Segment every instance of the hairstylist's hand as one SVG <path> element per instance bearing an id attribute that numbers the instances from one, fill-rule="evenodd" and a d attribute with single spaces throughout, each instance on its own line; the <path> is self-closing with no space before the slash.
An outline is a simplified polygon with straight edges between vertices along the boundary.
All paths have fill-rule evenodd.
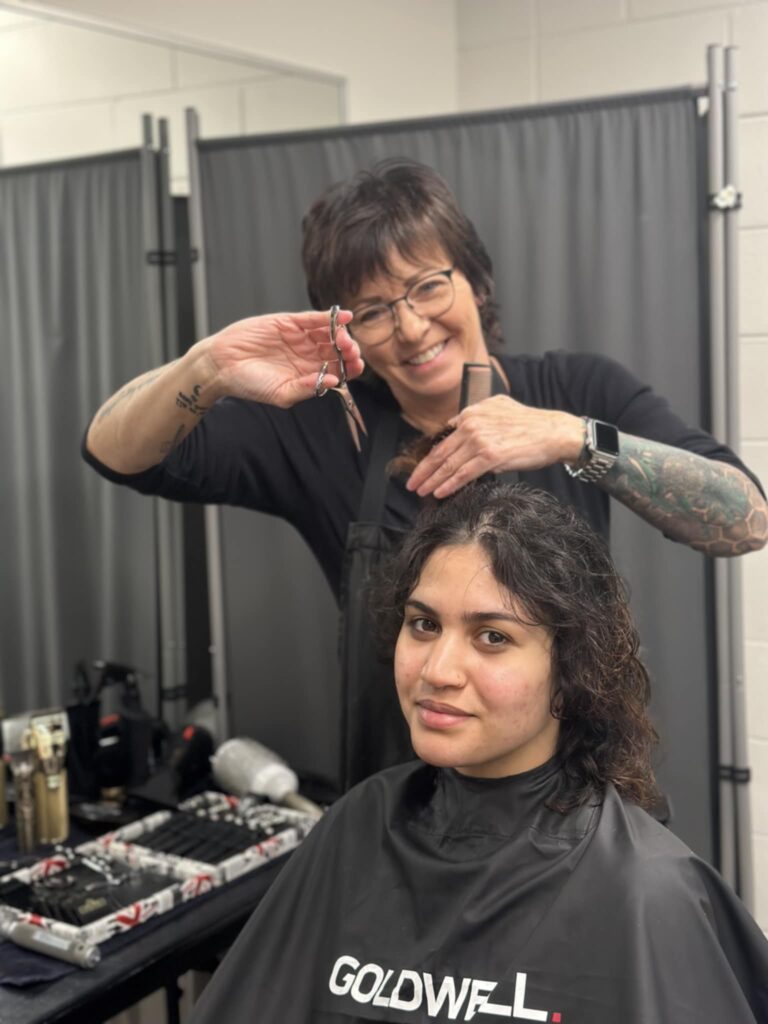
<path id="1" fill-rule="evenodd" d="M 319 373 L 325 361 L 329 364 L 323 383 L 324 387 L 335 387 L 339 382 L 339 369 L 337 357 L 329 337 L 330 314 L 327 310 L 310 312 L 271 314 L 247 318 L 230 325 L 200 343 L 215 369 L 215 377 L 210 390 L 219 395 L 231 395 L 287 408 L 302 400 L 313 397 Z M 364 367 L 358 346 L 344 326 L 352 319 L 352 312 L 342 311 L 338 314 L 336 340 L 344 360 L 348 379 L 358 377 Z"/>
<path id="2" fill-rule="evenodd" d="M 489 398 L 467 407 L 447 424 L 456 429 L 435 446 L 417 466 L 407 482 L 407 487 L 421 496 L 433 495 L 440 500 L 488 472 L 520 471 L 540 469 L 556 463 L 577 461 L 582 449 L 584 433 L 581 418 L 564 412 L 529 407 L 508 396 L 502 395 Z"/>

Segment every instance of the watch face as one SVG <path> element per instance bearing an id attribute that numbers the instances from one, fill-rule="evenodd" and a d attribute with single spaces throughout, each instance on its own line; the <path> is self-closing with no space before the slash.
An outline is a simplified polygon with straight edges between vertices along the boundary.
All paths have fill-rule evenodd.
<path id="1" fill-rule="evenodd" d="M 615 426 L 596 420 L 594 422 L 594 429 L 595 445 L 598 451 L 617 456 L 619 455 L 618 431 Z"/>

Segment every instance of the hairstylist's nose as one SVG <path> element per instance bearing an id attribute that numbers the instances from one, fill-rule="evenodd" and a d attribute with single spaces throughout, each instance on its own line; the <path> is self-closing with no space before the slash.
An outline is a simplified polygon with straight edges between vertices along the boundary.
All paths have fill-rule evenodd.
<path id="1" fill-rule="evenodd" d="M 408 343 L 412 343 L 421 341 L 429 328 L 430 323 L 429 319 L 416 314 L 404 301 L 397 306 L 395 313 L 396 328 L 395 335 L 397 339 Z"/>

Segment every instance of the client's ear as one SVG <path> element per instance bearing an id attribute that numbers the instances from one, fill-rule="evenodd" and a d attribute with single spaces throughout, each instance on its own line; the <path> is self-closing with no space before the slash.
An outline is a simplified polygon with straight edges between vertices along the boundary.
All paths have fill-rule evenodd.
<path id="1" fill-rule="evenodd" d="M 550 701 L 550 713 L 552 717 L 559 721 L 566 720 L 565 709 L 565 702 L 559 679 L 553 685 Z"/>

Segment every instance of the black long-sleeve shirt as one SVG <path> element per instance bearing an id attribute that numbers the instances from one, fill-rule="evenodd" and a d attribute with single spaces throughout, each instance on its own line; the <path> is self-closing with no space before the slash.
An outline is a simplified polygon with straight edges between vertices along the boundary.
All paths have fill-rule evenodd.
<path id="1" fill-rule="evenodd" d="M 348 433 L 340 403 L 332 396 L 303 402 L 287 410 L 231 397 L 218 401 L 201 422 L 163 462 L 143 472 L 127 475 L 111 471 L 84 448 L 84 458 L 108 480 L 173 500 L 241 506 L 279 516 L 292 523 L 304 537 L 337 595 L 348 524 L 357 519 L 372 435 L 385 410 L 394 406 L 394 399 L 385 384 L 358 379 L 349 384 L 369 430 L 361 452 L 356 452 Z M 497 355 L 508 378 L 511 396 L 526 405 L 597 418 L 616 425 L 621 432 L 654 440 L 736 466 L 759 484 L 734 453 L 702 430 L 687 426 L 670 408 L 667 402 L 620 365 L 607 357 L 558 351 L 539 357 Z M 521 480 L 545 490 L 578 509 L 598 532 L 609 535 L 609 498 L 603 490 L 570 478 L 560 464 L 519 475 Z M 393 479 L 388 486 L 383 525 L 408 529 L 417 514 L 419 498 L 405 489 L 403 480 Z M 411 440 L 418 432 L 401 420 L 400 442 Z"/>

